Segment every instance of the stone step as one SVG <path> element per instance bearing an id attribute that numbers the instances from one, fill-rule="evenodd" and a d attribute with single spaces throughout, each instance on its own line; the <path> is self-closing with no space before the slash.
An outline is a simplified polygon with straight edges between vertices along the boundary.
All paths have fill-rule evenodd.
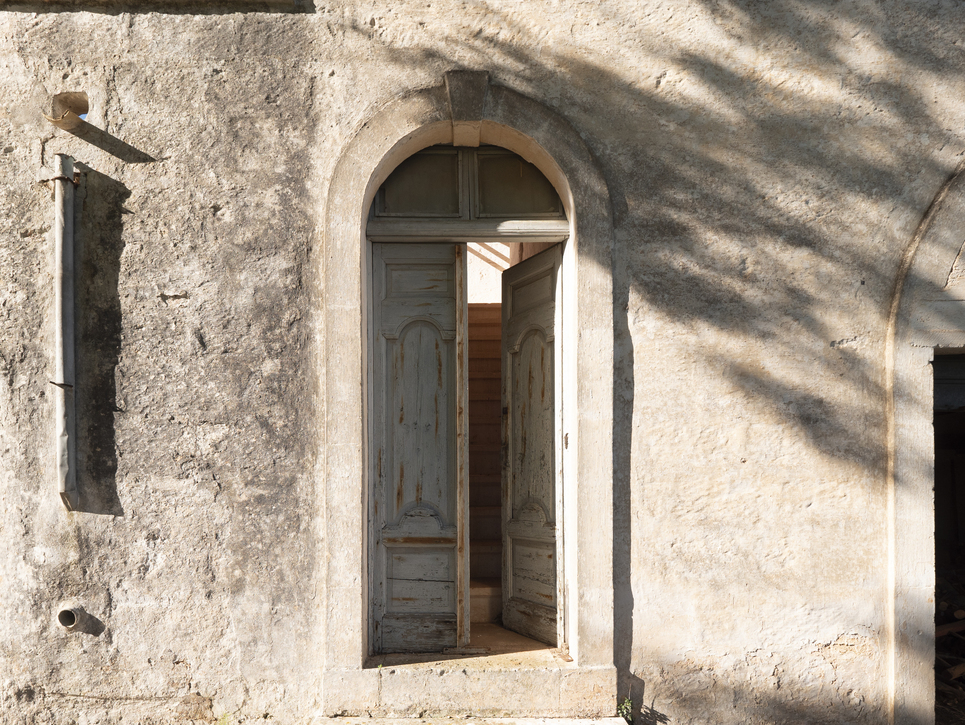
<path id="1" fill-rule="evenodd" d="M 497 578 L 486 578 L 482 579 L 470 579 L 470 622 L 495 622 L 502 613 L 502 595 L 501 580 Z"/>
<path id="2" fill-rule="evenodd" d="M 359 725 L 375 725 L 376 721 L 409 725 L 419 719 L 442 724 L 452 718 L 465 725 L 470 721 L 483 724 L 539 722 L 562 725 L 579 721 L 570 718 L 591 718 L 584 721 L 612 725 L 623 725 L 623 721 L 612 717 L 616 712 L 616 670 L 613 666 L 591 667 L 581 666 L 542 644 L 527 640 L 534 649 L 484 655 L 454 656 L 425 655 L 430 661 L 421 661 L 418 655 L 384 655 L 372 658 L 363 670 L 329 670 L 324 673 L 321 714 L 344 719 L 360 717 Z"/>
<path id="3" fill-rule="evenodd" d="M 472 542 L 483 540 L 494 540 L 501 541 L 502 506 L 470 506 L 470 535 Z"/>
<path id="4" fill-rule="evenodd" d="M 480 540 L 476 539 L 470 542 L 470 567 L 471 577 L 476 579 L 491 578 L 501 578 L 502 566 L 502 539 Z"/>

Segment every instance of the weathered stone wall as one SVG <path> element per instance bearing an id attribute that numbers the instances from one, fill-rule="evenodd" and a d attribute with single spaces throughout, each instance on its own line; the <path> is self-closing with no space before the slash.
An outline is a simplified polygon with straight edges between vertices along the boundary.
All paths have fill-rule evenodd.
<path id="1" fill-rule="evenodd" d="M 609 184 L 614 212 L 614 438 L 599 464 L 614 467 L 615 641 L 622 690 L 676 723 L 881 722 L 888 702 L 888 532 L 885 463 L 884 334 L 899 262 L 926 208 L 965 150 L 965 61 L 959 36 L 965 13 L 960 4 L 733 2 L 436 2 L 318 3 L 313 13 L 232 13 L 228 1 L 199 16 L 108 6 L 109 12 L 53 11 L 43 2 L 0 14 L 0 439 L 0 719 L 10 722 L 160 722 L 227 713 L 287 722 L 313 714 L 319 693 L 317 578 L 321 387 L 328 361 L 318 359 L 318 261 L 326 250 L 318 229 L 332 168 L 356 128 L 386 103 L 459 67 L 490 70 L 492 82 L 530 96 L 568 118 L 595 154 Z M 55 153 L 71 153 L 80 167 L 79 481 L 82 512 L 66 513 L 55 492 L 51 467 L 52 205 L 46 179 Z M 55 128 L 41 117 L 55 92 L 87 91 L 91 124 L 105 132 L 85 141 Z M 99 636 L 67 634 L 54 622 L 58 608 L 77 601 L 105 627 Z"/>

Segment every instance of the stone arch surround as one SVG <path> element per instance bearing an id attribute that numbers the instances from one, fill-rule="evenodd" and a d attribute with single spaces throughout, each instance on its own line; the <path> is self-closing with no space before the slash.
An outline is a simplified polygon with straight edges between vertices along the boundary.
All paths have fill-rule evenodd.
<path id="1" fill-rule="evenodd" d="M 903 255 L 890 310 L 886 348 L 886 394 L 888 436 L 889 552 L 890 603 L 889 622 L 890 668 L 889 687 L 891 722 L 902 725 L 934 723 L 934 494 L 933 379 L 931 363 L 936 350 L 965 350 L 965 172 L 965 163 L 954 172 L 935 197 Z"/>
<path id="2" fill-rule="evenodd" d="M 553 110 L 506 87 L 491 84 L 486 72 L 452 71 L 441 85 L 412 92 L 386 105 L 362 125 L 338 159 L 326 199 L 319 266 L 321 311 L 315 347 L 321 373 L 318 392 L 322 420 L 316 469 L 320 487 L 319 632 L 323 714 L 394 715 L 429 713 L 516 716 L 611 716 L 615 711 L 616 671 L 613 662 L 612 398 L 613 394 L 612 223 L 609 193 L 603 176 L 578 132 Z M 563 423 L 570 442 L 564 455 L 565 561 L 568 595 L 565 607 L 572 663 L 526 671 L 474 668 L 471 658 L 428 675 L 425 668 L 366 668 L 367 592 L 365 561 L 366 424 L 364 331 L 367 270 L 364 229 L 368 209 L 379 186 L 401 161 L 422 148 L 443 143 L 462 145 L 492 144 L 509 149 L 537 166 L 558 190 L 572 228 L 563 266 L 573 292 L 566 296 L 564 314 L 573 344 L 565 352 L 564 397 L 577 403 Z"/>

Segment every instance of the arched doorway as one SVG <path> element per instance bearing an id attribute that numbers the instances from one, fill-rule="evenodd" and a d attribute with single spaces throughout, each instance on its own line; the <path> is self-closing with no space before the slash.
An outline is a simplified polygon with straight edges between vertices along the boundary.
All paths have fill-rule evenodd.
<path id="1" fill-rule="evenodd" d="M 936 524 L 935 495 L 936 437 L 934 415 L 943 413 L 941 382 L 943 365 L 933 368 L 933 359 L 965 350 L 965 247 L 965 175 L 961 166 L 939 191 L 904 254 L 890 310 L 886 354 L 886 381 L 888 433 L 889 557 L 891 591 L 889 596 L 890 708 L 895 723 L 935 722 L 935 628 Z"/>
<path id="2" fill-rule="evenodd" d="M 512 639 L 500 636 L 499 626 L 566 651 L 564 543 L 562 392 L 555 383 L 563 378 L 562 296 L 561 263 L 569 226 L 557 192 L 539 170 L 514 153 L 495 147 L 434 146 L 405 159 L 378 190 L 367 225 L 372 270 L 367 367 L 371 369 L 369 445 L 369 617 L 372 653 L 512 650 Z M 478 261 L 503 246 L 501 274 L 494 275 Z"/>
<path id="3" fill-rule="evenodd" d="M 324 713 L 371 714 L 431 712 L 524 716 L 613 715 L 617 674 L 613 665 L 612 391 L 613 387 L 612 224 L 606 183 L 581 137 L 564 119 L 546 107 L 507 88 L 490 84 L 486 72 L 448 72 L 445 85 L 417 91 L 388 105 L 363 124 L 341 154 L 325 196 L 325 213 L 318 246 L 319 295 L 323 302 L 317 341 L 320 404 L 325 406 L 318 444 L 320 497 L 319 638 L 322 663 L 322 709 Z M 569 661 L 560 660 L 551 668 L 535 668 L 525 677 L 497 666 L 441 667 L 431 679 L 405 669 L 370 667 L 368 493 L 370 489 L 369 444 L 371 370 L 367 367 L 372 265 L 366 233 L 369 210 L 379 188 L 400 163 L 422 149 L 441 144 L 465 148 L 488 145 L 510 150 L 535 166 L 549 180 L 562 202 L 570 234 L 560 268 L 573 292 L 562 299 L 563 334 L 574 342 L 565 353 L 562 395 L 574 403 L 562 412 L 563 452 L 566 539 L 562 564 L 569 592 L 565 605 Z M 468 688 L 474 693 L 469 700 L 457 696 Z"/>

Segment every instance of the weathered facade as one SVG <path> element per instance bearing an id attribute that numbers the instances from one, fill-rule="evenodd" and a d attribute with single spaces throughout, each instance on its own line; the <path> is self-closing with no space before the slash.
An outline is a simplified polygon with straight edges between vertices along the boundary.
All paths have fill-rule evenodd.
<path id="1" fill-rule="evenodd" d="M 965 5 L 939 2 L 761 3 L 727 0 L 580 2 L 111 2 L 23 0 L 0 5 L 0 721 L 14 723 L 312 722 L 334 716 L 607 717 L 629 695 L 640 723 L 933 723 L 935 524 L 932 357 L 965 349 L 965 180 L 958 174 L 965 147 Z M 558 342 L 552 427 L 558 520 L 536 548 L 556 558 L 541 581 L 558 595 L 540 633 L 558 627 L 557 649 L 494 657 L 462 640 L 443 657 L 380 655 L 375 598 L 379 537 L 372 508 L 380 462 L 373 419 L 393 409 L 376 398 L 377 243 L 405 243 L 368 225 L 377 190 L 404 159 L 435 146 L 508 149 L 536 167 L 559 194 L 566 239 L 559 253 L 555 321 L 538 334 Z M 62 379 L 55 232 L 57 183 L 72 188 L 74 380 Z M 445 628 L 468 623 L 461 544 L 465 521 L 421 542 L 445 571 Z M 476 227 L 448 227 L 431 242 L 472 242 L 531 243 L 537 224 L 481 220 Z M 71 511 L 58 491 L 57 400 L 74 405 Z M 65 130 L 55 95 L 83 92 L 90 103 L 85 121 Z M 456 348 L 466 324 L 455 309 L 446 334 Z M 60 157 L 73 159 L 74 178 L 55 180 Z"/>

